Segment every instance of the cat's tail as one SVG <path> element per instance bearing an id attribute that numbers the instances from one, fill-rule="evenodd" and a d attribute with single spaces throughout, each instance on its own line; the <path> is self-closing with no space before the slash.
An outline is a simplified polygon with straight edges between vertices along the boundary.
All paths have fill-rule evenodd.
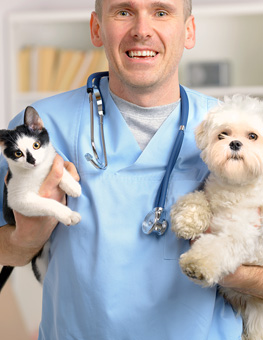
<path id="1" fill-rule="evenodd" d="M 15 267 L 9 266 L 3 266 L 1 271 L 0 274 L 0 293 L 1 291 L 8 279 L 12 272 L 14 268 Z"/>

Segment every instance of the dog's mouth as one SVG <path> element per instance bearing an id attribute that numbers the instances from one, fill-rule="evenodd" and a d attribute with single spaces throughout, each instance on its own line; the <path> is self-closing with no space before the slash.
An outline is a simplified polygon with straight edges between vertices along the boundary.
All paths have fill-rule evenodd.
<path id="1" fill-rule="evenodd" d="M 230 157 L 228 157 L 228 160 L 243 161 L 244 161 L 244 157 L 240 155 L 237 153 L 232 153 Z"/>

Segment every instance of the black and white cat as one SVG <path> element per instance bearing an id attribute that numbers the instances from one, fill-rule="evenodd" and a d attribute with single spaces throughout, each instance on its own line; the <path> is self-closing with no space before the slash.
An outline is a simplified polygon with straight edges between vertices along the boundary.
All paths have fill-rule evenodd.
<path id="1" fill-rule="evenodd" d="M 24 124 L 17 127 L 13 130 L 0 130 L 0 146 L 9 166 L 4 191 L 3 211 L 6 222 L 11 225 L 15 225 L 15 221 L 13 211 L 14 210 L 26 216 L 53 216 L 59 221 L 66 225 L 72 225 L 76 224 L 80 221 L 81 217 L 79 213 L 71 210 L 70 208 L 52 199 L 44 198 L 38 195 L 39 190 L 42 183 L 50 171 L 56 152 L 50 141 L 49 136 L 38 113 L 32 106 L 26 107 L 24 118 Z M 73 197 L 78 197 L 81 193 L 81 188 L 78 182 L 64 169 L 62 178 L 59 185 L 62 190 L 67 194 Z M 49 245 L 48 243 L 32 261 L 33 270 L 38 280 L 42 282 L 45 271 L 48 255 Z M 11 273 L 13 268 L 11 267 L 3 267 L 0 276 L 0 290 Z"/>

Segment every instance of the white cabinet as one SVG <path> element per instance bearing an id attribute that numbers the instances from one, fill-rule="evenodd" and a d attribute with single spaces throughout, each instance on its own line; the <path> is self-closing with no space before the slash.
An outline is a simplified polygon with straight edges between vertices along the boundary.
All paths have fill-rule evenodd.
<path id="1" fill-rule="evenodd" d="M 245 4 L 240 3 L 234 4 L 226 3 L 195 5 L 193 11 L 196 19 L 197 33 L 197 41 L 194 49 L 185 51 L 180 68 L 180 80 L 182 84 L 188 85 L 187 75 L 190 68 L 189 65 L 196 64 L 212 63 L 217 64 L 223 63 L 229 66 L 229 84 L 225 86 L 214 86 L 206 88 L 202 87 L 197 89 L 203 92 L 218 97 L 236 92 L 241 92 L 263 97 L 263 2 Z M 9 48 L 8 67 L 11 75 L 10 86 L 10 111 L 15 114 L 27 105 L 40 98 L 50 95 L 50 92 L 35 92 L 21 93 L 18 89 L 18 67 L 17 58 L 19 50 L 23 47 L 31 45 L 46 46 L 55 46 L 66 49 L 93 49 L 90 39 L 89 26 L 89 20 L 91 11 L 56 11 L 20 12 L 10 14 L 8 22 L 9 40 Z"/>

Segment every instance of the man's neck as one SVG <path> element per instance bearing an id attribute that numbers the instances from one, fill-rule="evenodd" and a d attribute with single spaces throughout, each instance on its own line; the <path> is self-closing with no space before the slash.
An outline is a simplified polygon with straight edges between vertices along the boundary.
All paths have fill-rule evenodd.
<path id="1" fill-rule="evenodd" d="M 116 95 L 120 98 L 129 102 L 137 105 L 143 107 L 152 107 L 166 105 L 173 103 L 179 100 L 180 96 L 179 81 L 173 82 L 175 83 L 170 82 L 164 86 L 144 88 L 128 86 L 111 82 L 111 78 L 110 76 L 109 86 L 112 93 Z"/>

